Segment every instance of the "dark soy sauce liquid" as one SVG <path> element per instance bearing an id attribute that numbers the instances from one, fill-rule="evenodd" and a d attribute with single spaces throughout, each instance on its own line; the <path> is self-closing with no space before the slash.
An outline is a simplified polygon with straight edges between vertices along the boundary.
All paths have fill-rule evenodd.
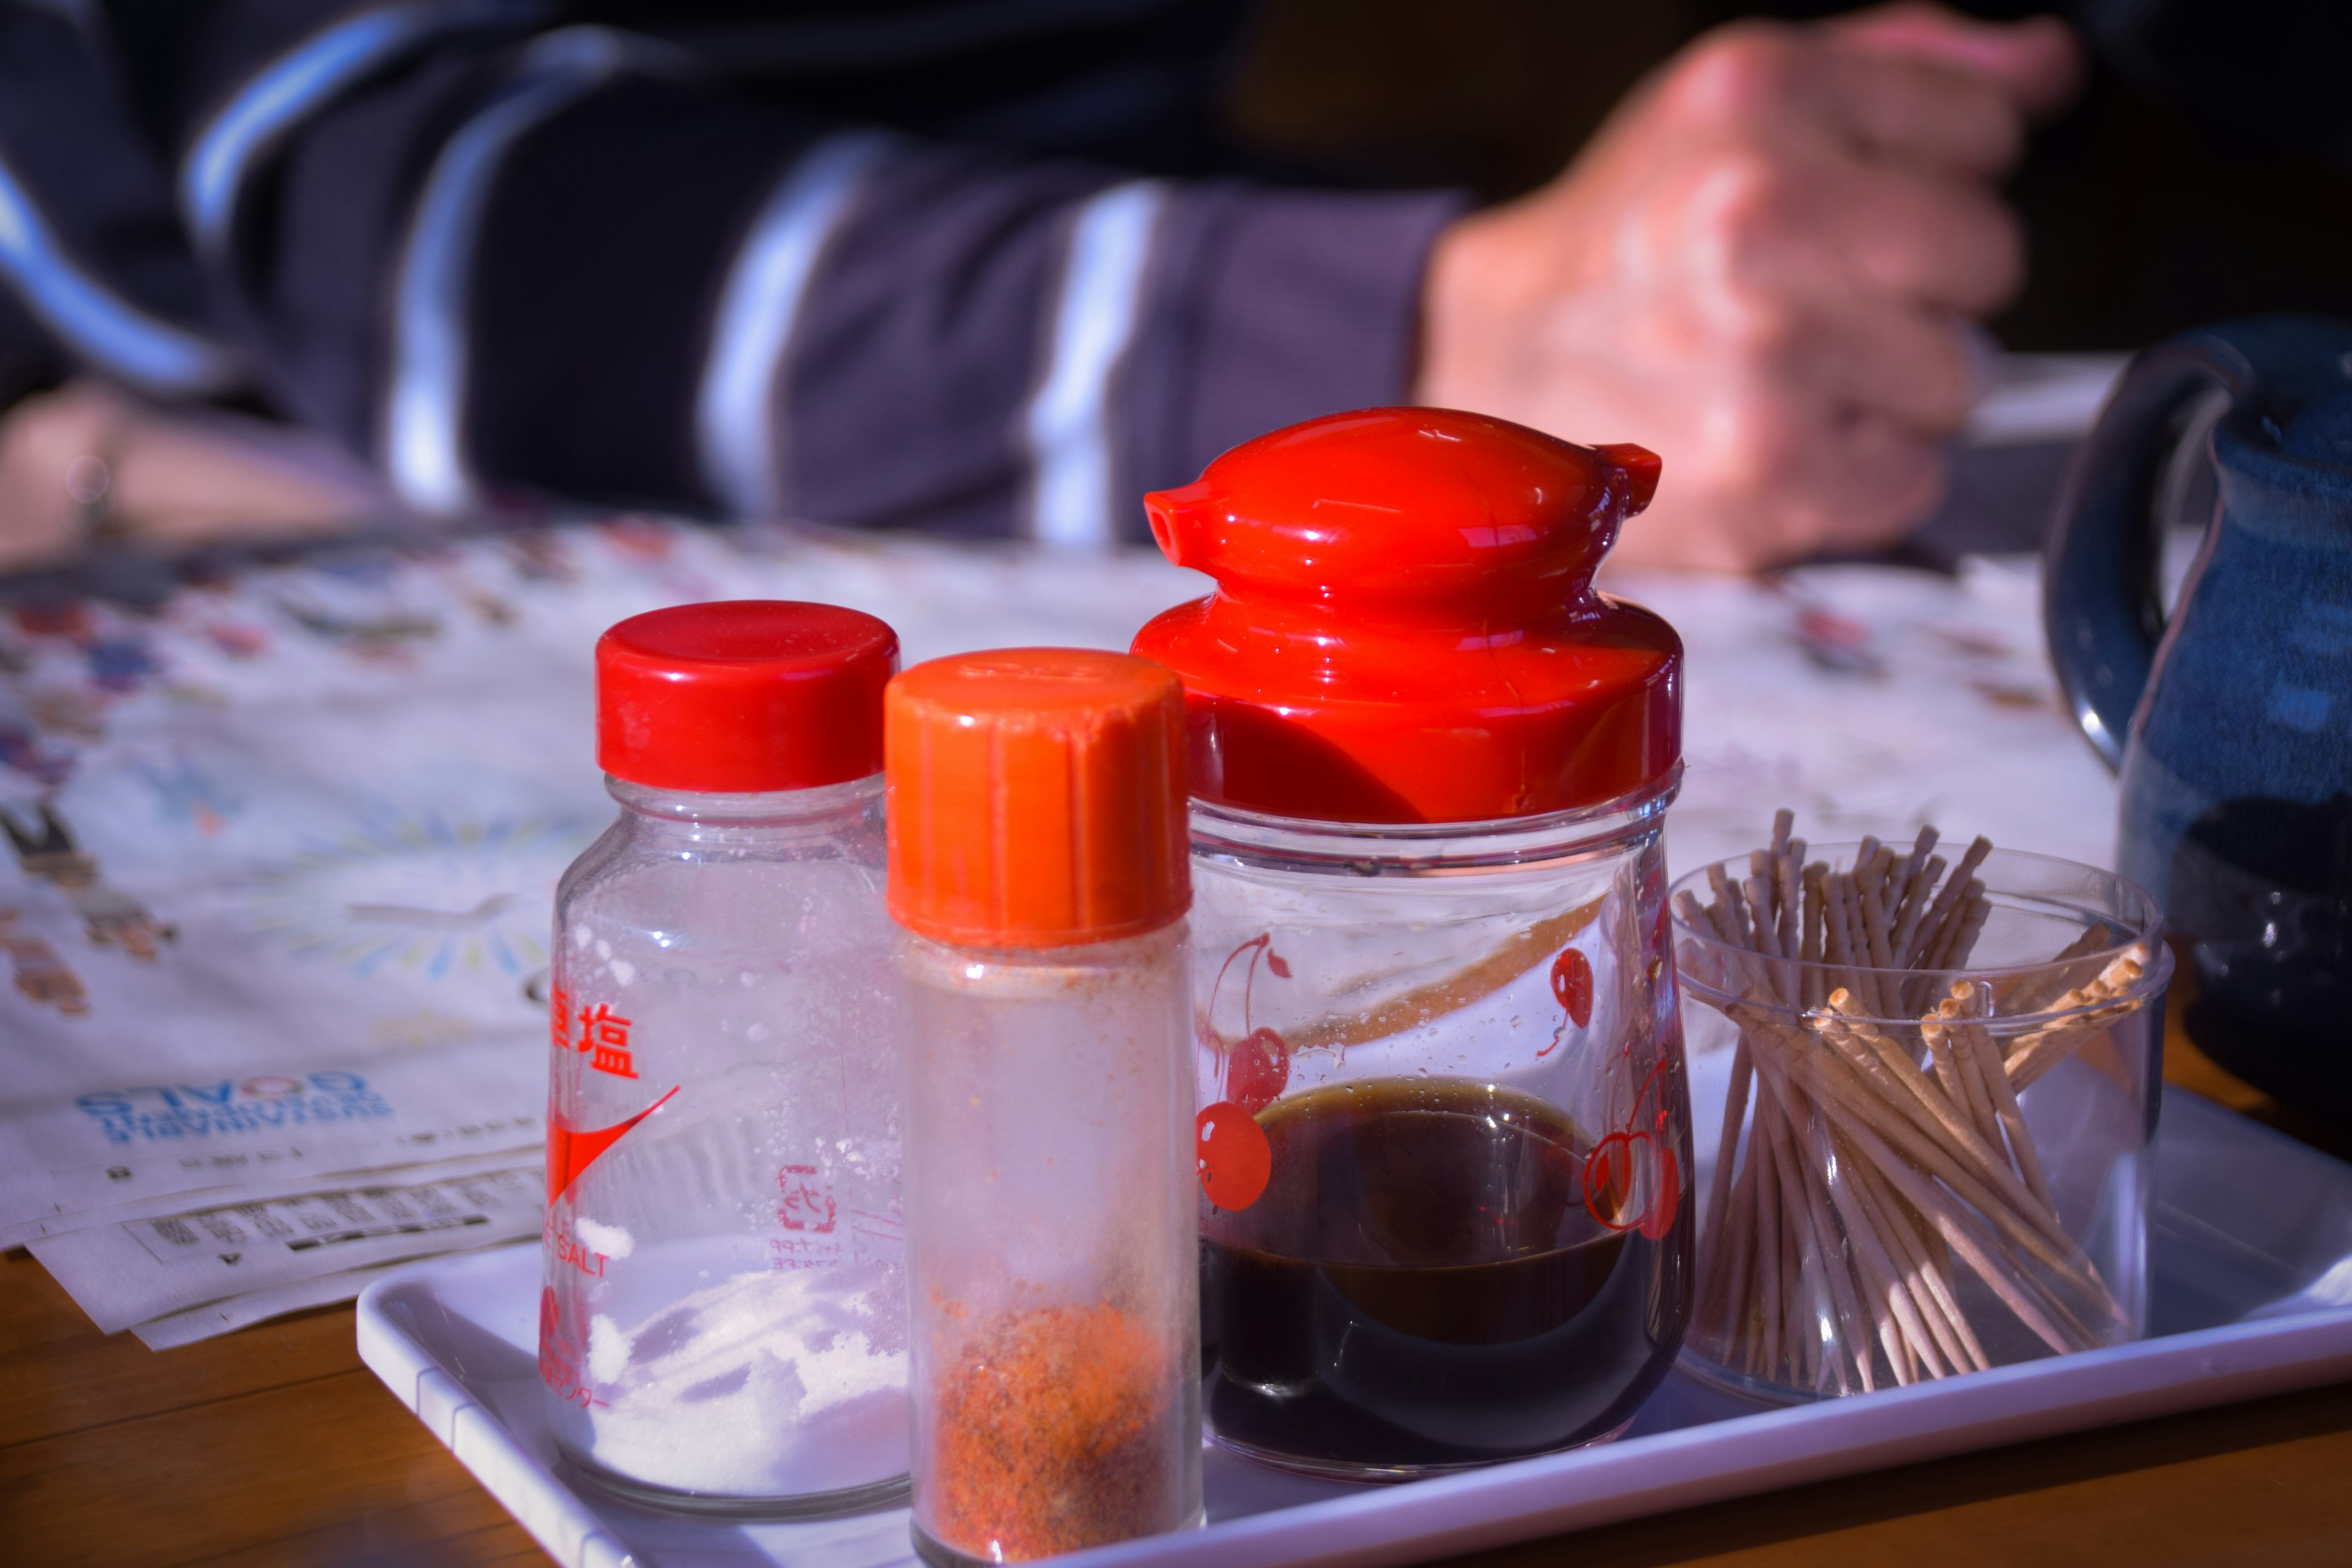
<path id="1" fill-rule="evenodd" d="M 1688 1311 L 1692 1219 L 1687 1182 L 1675 1222 L 1660 1241 L 1599 1225 L 1584 1205 L 1584 1141 L 1562 1113 L 1519 1091 L 1459 1079 L 1391 1079 L 1330 1086 L 1276 1102 L 1261 1119 L 1274 1154 L 1265 1193 L 1246 1211 L 1203 1210 L 1202 1294 L 1208 1414 L 1219 1440 L 1281 1464 L 1328 1473 L 1413 1472 L 1490 1461 L 1566 1447 L 1619 1429 L 1672 1364 Z"/>

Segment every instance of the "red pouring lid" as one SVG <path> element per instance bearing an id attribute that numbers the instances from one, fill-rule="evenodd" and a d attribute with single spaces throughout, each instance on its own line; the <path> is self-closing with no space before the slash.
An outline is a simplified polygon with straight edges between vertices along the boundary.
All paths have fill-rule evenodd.
<path id="1" fill-rule="evenodd" d="M 1133 651 L 1173 668 L 1186 687 L 1191 792 L 1200 800 L 1295 817 L 1364 823 L 1469 822 L 1528 816 L 1604 802 L 1666 778 L 1679 759 L 1681 642 L 1664 619 L 1592 589 L 1590 579 L 1626 519 L 1648 504 L 1658 480 L 1660 459 L 1638 446 L 1581 447 L 1496 418 L 1433 408 L 1384 408 L 1334 415 L 1273 432 L 1219 456 L 1198 482 L 1144 498 L 1154 534 L 1169 559 L 1217 578 L 1215 594 L 1158 616 L 1135 639 Z"/>
<path id="2" fill-rule="evenodd" d="M 671 607 L 631 617 L 608 629 L 596 644 L 598 763 L 606 773 L 646 787 L 704 793 L 760 793 L 823 786 L 869 776 L 882 769 L 882 691 L 898 667 L 898 638 L 887 623 L 861 612 L 823 604 L 783 601 L 722 601 Z"/>

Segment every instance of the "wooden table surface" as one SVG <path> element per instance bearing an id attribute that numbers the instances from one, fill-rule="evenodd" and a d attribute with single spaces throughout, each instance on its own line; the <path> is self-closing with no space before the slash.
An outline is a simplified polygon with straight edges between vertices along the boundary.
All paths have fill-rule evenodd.
<path id="1" fill-rule="evenodd" d="M 538 1562 L 540 1549 L 357 1360 L 352 1308 L 325 1309 L 167 1352 L 150 1352 L 130 1335 L 101 1336 L 27 1253 L 0 1257 L 0 1563 L 405 1565 Z M 1692 1564 L 1900 1564 L 1902 1568 L 2116 1563 L 2144 1568 L 2172 1564 L 2352 1564 L 2352 1384 L 1843 1479 L 1542 1541 L 1459 1561 L 1486 1568 Z M 2175 1028 L 2168 1044 L 2168 1077 L 2341 1154 L 2352 1155 L 2342 1132 L 2288 1116 L 2198 1055 Z"/>

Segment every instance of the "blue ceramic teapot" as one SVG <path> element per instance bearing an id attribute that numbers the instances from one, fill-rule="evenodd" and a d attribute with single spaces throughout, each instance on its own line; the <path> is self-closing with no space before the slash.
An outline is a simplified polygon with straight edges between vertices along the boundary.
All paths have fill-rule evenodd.
<path id="1" fill-rule="evenodd" d="M 2352 324 L 2309 317 L 2263 317 L 2196 330 L 2149 349 L 2132 362 L 2071 472 L 2047 552 L 2045 626 L 2061 682 L 2083 729 L 2123 780 L 2118 868 L 2156 894 L 2198 992 L 2186 1021 L 2196 1044 L 2227 1068 L 2280 1098 L 2352 1123 Z M 2158 529 L 2186 497 L 2213 498 L 2200 549 L 2168 621 L 2158 593 Z"/>

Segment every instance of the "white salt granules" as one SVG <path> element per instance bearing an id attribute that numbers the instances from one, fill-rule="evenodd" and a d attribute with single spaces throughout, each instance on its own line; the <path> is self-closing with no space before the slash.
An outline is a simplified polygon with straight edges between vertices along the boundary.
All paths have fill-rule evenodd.
<path id="1" fill-rule="evenodd" d="M 871 1264 L 744 1273 L 683 1298 L 628 1333 L 603 1314 L 591 1320 L 587 1360 L 603 1405 L 588 1412 L 595 1463 L 640 1480 L 677 1489 L 745 1496 L 809 1493 L 859 1487 L 905 1471 L 908 1466 L 907 1359 L 899 1273 L 886 1265 Z"/>
<path id="2" fill-rule="evenodd" d="M 574 1219 L 574 1227 L 583 1243 L 591 1250 L 615 1260 L 629 1258 L 635 1249 L 635 1239 L 628 1230 L 617 1225 L 604 1225 L 583 1215 Z"/>

